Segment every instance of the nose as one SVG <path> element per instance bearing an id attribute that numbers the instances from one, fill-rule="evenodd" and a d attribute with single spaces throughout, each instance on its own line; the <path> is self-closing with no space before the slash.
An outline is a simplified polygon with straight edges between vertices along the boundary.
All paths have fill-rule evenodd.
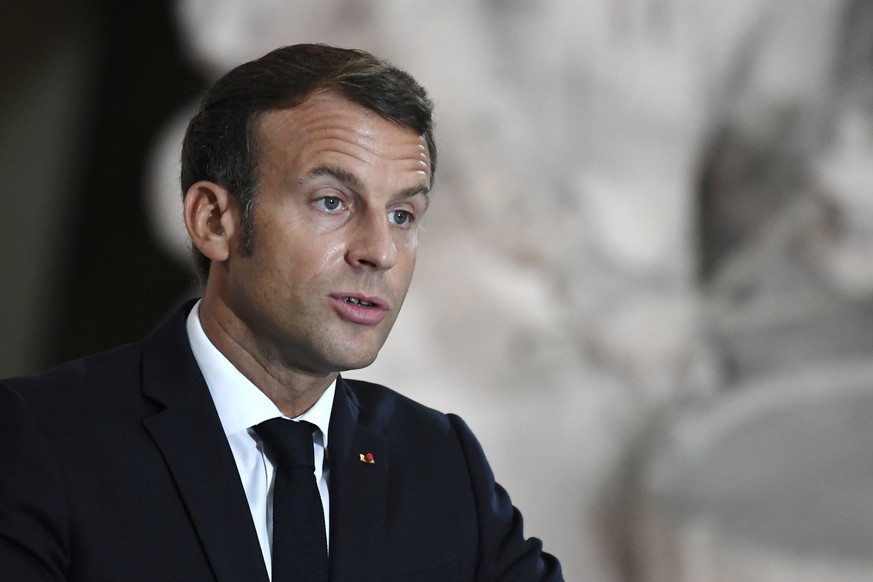
<path id="1" fill-rule="evenodd" d="M 347 257 L 348 263 L 354 267 L 381 270 L 387 270 L 393 267 L 397 261 L 397 247 L 392 231 L 392 226 L 384 213 L 368 212 L 357 220 L 348 244 Z"/>

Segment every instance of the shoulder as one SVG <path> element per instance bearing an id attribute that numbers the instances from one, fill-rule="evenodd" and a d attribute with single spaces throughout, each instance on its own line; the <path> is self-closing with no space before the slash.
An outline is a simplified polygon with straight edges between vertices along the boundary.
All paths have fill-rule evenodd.
<path id="1" fill-rule="evenodd" d="M 44 372 L 0 380 L 0 385 L 26 400 L 45 398 L 63 399 L 64 395 L 75 393 L 80 396 L 85 392 L 109 385 L 127 384 L 128 377 L 138 374 L 141 358 L 141 347 L 138 342 L 116 348 L 106 352 L 70 361 Z"/>
<path id="2" fill-rule="evenodd" d="M 358 424 L 380 435 L 395 453 L 408 454 L 419 463 L 425 450 L 428 457 L 443 463 L 448 463 L 447 457 L 453 457 L 464 465 L 478 468 L 490 475 L 490 468 L 478 441 L 465 422 L 457 415 L 436 410 L 382 385 L 369 382 L 343 379 L 344 386 Z"/>
<path id="3" fill-rule="evenodd" d="M 163 324 L 143 339 L 96 354 L 66 362 L 48 371 L 30 375 L 0 380 L 0 386 L 17 394 L 26 401 L 37 403 L 51 401 L 53 409 L 58 407 L 67 399 L 112 398 L 123 394 L 139 393 L 144 370 L 149 367 L 144 354 L 151 353 L 151 363 L 162 361 L 172 368 L 183 369 L 192 359 L 184 326 L 190 304 L 186 304 Z"/>
<path id="4" fill-rule="evenodd" d="M 343 389 L 347 391 L 352 406 L 357 408 L 358 422 L 383 437 L 391 457 L 392 476 L 397 482 L 396 490 L 416 492 L 414 500 L 427 499 L 432 506 L 440 508 L 434 526 L 423 528 L 428 531 L 475 532 L 475 539 L 466 543 L 478 546 L 476 570 L 481 573 L 481 579 L 496 580 L 562 580 L 560 565 L 553 557 L 543 552 L 541 542 L 535 538 L 525 539 L 521 516 L 504 489 L 496 483 L 487 459 L 478 441 L 464 421 L 456 415 L 439 412 L 381 385 L 344 379 Z M 406 497 L 398 496 L 394 502 L 400 514 L 404 510 L 421 517 L 421 508 L 417 505 L 405 506 Z M 471 522 L 461 520 L 445 527 L 445 520 L 459 516 L 474 516 Z"/>
<path id="5" fill-rule="evenodd" d="M 439 432 L 452 432 L 455 415 L 443 413 L 418 402 L 390 388 L 379 384 L 357 380 L 343 379 L 351 404 L 356 410 L 358 423 L 375 428 L 394 428 L 400 430 L 415 429 L 416 433 L 423 429 Z"/>
<path id="6" fill-rule="evenodd" d="M 101 427 L 112 427 L 131 421 L 132 413 L 139 419 L 155 407 L 142 398 L 140 375 L 141 348 L 134 344 L 96 355 L 71 361 L 45 372 L 0 381 L 0 431 L 8 431 L 20 435 L 40 433 L 43 437 L 53 440 L 58 448 L 76 447 L 76 443 L 85 442 L 85 435 L 99 431 Z"/>

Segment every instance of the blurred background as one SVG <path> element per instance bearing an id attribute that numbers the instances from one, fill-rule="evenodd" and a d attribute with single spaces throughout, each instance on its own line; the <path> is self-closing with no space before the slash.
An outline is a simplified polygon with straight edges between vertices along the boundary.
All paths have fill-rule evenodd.
<path id="1" fill-rule="evenodd" d="M 873 574 L 873 337 L 873 4 L 865 0 L 447 0 L 437 3 L 409 0 L 192 0 L 133 2 L 34 0 L 0 7 L 0 377 L 28 373 L 141 337 L 198 290 L 188 266 L 177 176 L 181 134 L 202 91 L 224 71 L 280 45 L 315 41 L 369 50 L 412 72 L 436 100 L 440 164 L 433 206 L 427 218 L 416 279 L 394 333 L 374 366 L 347 375 L 381 382 L 439 409 L 461 414 L 481 439 L 498 478 L 524 513 L 526 529 L 562 560 L 568 580 L 619 582 L 870 580 Z"/>

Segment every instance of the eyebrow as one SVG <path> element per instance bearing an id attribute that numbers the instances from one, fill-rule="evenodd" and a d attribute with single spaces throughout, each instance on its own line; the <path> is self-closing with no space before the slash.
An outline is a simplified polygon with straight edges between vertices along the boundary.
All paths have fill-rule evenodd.
<path id="1" fill-rule="evenodd" d="M 343 183 L 354 190 L 361 190 L 365 189 L 363 184 L 356 175 L 343 168 L 337 166 L 323 165 L 312 169 L 299 179 L 297 183 L 302 184 L 311 179 L 323 176 L 331 177 Z M 420 194 L 424 196 L 427 208 L 431 201 L 429 185 L 420 184 L 410 188 L 400 191 L 395 198 L 398 199 L 408 199 Z"/>

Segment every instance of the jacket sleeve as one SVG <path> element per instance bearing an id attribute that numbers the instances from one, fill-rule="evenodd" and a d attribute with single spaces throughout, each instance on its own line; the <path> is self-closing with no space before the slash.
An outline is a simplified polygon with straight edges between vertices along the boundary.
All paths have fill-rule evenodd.
<path id="1" fill-rule="evenodd" d="M 454 414 L 448 414 L 462 445 L 473 488 L 478 513 L 479 541 L 476 575 L 477 582 L 524 582 L 539 581 L 558 582 L 563 580 L 560 564 L 554 556 L 542 551 L 542 542 L 536 538 L 524 539 L 522 515 L 512 504 L 507 492 L 496 482 L 480 444 L 464 421 Z"/>
<path id="2" fill-rule="evenodd" d="M 68 561 L 69 549 L 65 541 L 68 521 L 62 477 L 49 445 L 37 422 L 23 398 L 8 386 L 0 384 L 0 580 L 27 582 L 59 582 L 64 580 L 65 565 Z"/>

